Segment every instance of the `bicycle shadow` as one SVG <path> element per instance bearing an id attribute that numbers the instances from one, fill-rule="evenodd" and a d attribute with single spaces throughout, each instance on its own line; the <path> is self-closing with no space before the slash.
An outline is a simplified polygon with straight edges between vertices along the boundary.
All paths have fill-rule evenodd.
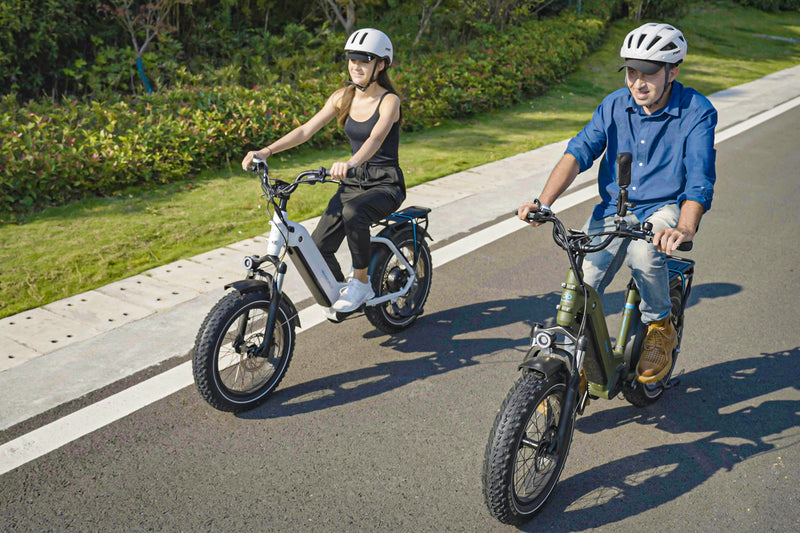
<path id="1" fill-rule="evenodd" d="M 241 419 L 281 418 L 356 402 L 403 386 L 420 379 L 477 364 L 476 357 L 505 350 L 517 351 L 520 361 L 528 346 L 529 329 L 535 321 L 552 326 L 556 306 L 560 300 L 560 293 L 553 293 L 477 303 L 425 315 L 411 329 L 385 338 L 380 345 L 404 353 L 424 353 L 429 354 L 415 359 L 391 361 L 306 382 L 284 388 L 278 388 L 268 402 L 253 410 L 237 415 Z M 526 324 L 520 331 L 521 337 L 516 339 L 496 337 L 478 338 L 464 336 L 481 331 L 489 331 L 518 322 Z M 695 292 L 702 297 L 720 297 L 738 292 L 741 287 L 723 283 L 697 287 Z M 624 301 L 624 291 L 618 291 L 607 294 L 612 309 L 621 308 Z M 365 335 L 384 336 L 375 331 Z M 693 295 L 689 302 L 697 301 L 698 297 Z"/>
<path id="2" fill-rule="evenodd" d="M 424 357 L 386 362 L 278 389 L 264 405 L 237 416 L 258 419 L 287 417 L 351 403 L 384 393 L 421 379 L 477 364 L 476 357 L 507 350 L 519 352 L 519 359 L 527 349 L 529 328 L 536 321 L 544 322 L 553 315 L 560 296 L 556 293 L 483 302 L 424 315 L 411 329 L 383 339 L 380 345 L 402 353 L 427 353 Z M 521 338 L 489 336 L 480 338 L 463 336 L 481 331 L 487 332 L 518 322 L 524 322 L 527 326 L 520 329 Z M 380 335 L 371 331 L 368 335 Z"/>
<path id="3" fill-rule="evenodd" d="M 639 514 L 685 495 L 721 471 L 729 471 L 750 457 L 800 444 L 800 437 L 780 435 L 786 430 L 800 425 L 800 401 L 763 399 L 765 395 L 787 388 L 799 389 L 795 363 L 800 354 L 800 346 L 789 350 L 731 361 L 692 371 L 682 376 L 680 385 L 668 392 L 670 398 L 645 409 L 627 406 L 596 412 L 578 419 L 575 438 L 632 424 L 652 426 L 677 436 L 707 435 L 691 442 L 658 445 L 636 455 L 602 465 L 561 480 L 547 506 L 524 530 L 570 531 L 605 526 Z"/>

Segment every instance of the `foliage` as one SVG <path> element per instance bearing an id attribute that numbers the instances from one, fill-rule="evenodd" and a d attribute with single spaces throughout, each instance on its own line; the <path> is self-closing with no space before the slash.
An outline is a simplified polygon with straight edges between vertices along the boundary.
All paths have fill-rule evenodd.
<path id="1" fill-rule="evenodd" d="M 800 9 L 800 0 L 737 0 L 739 4 L 755 8 L 767 12 L 790 11 L 796 11 Z"/>
<path id="2" fill-rule="evenodd" d="M 85 55 L 87 42 L 92 35 L 104 39 L 108 33 L 96 19 L 90 20 L 81 14 L 94 11 L 95 0 L 42 0 L 35 2 L 27 0 L 0 0 L 0 95 L 15 93 L 25 99 L 38 97 L 44 94 L 59 94 L 63 89 L 63 79 L 59 73 L 61 64 L 70 64 Z"/>
<path id="3" fill-rule="evenodd" d="M 696 0 L 626 0 L 629 11 L 629 15 L 633 20 L 638 21 L 644 20 L 669 22 L 669 20 L 683 16 L 692 4 L 696 3 Z"/>
<path id="4" fill-rule="evenodd" d="M 183 87 L 167 91 L 101 103 L 64 99 L 60 104 L 34 103 L 18 108 L 11 96 L 0 102 L 0 212 L 4 217 L 92 195 L 109 195 L 132 185 L 165 183 L 184 179 L 207 168 L 226 164 L 239 158 L 243 146 L 261 146 L 305 121 L 344 80 L 341 63 L 335 72 L 322 73 L 289 83 L 276 82 L 264 87 L 244 87 L 237 84 Z M 525 95 L 536 94 L 574 68 L 577 62 L 602 36 L 606 21 L 568 13 L 551 19 L 529 22 L 472 43 L 455 53 L 437 54 L 394 66 L 392 71 L 404 99 L 404 128 L 421 129 L 435 124 L 443 118 L 464 116 L 516 102 Z M 339 130 L 327 128 L 312 139 L 320 147 L 343 139 Z"/>

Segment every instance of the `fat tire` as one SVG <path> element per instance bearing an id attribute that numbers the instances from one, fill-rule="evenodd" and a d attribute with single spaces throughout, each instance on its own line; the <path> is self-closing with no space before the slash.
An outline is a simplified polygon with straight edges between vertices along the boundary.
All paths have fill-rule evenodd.
<path id="1" fill-rule="evenodd" d="M 385 333 L 394 334 L 411 327 L 422 313 L 425 304 L 430 291 L 433 270 L 430 250 L 423 236 L 419 233 L 416 238 L 417 258 L 414 262 L 415 244 L 414 234 L 410 231 L 403 231 L 392 241 L 417 271 L 418 280 L 412 287 L 407 295 L 394 302 L 388 302 L 375 306 L 365 307 L 365 315 L 373 326 Z M 376 245 L 373 249 L 374 259 L 371 280 L 376 297 L 399 290 L 391 287 L 390 276 L 399 272 L 394 254 L 384 245 Z"/>
<path id="2" fill-rule="evenodd" d="M 635 407 L 643 408 L 651 405 L 658 401 L 665 391 L 668 381 L 672 376 L 681 344 L 683 328 L 683 318 L 680 313 L 683 306 L 683 295 L 680 289 L 675 288 L 670 291 L 670 296 L 672 308 L 670 318 L 677 333 L 677 345 L 672 354 L 672 365 L 665 378 L 654 384 L 642 384 L 635 377 L 630 385 L 623 387 L 622 392 L 625 399 Z M 642 340 L 639 344 L 643 346 L 643 342 L 647 329 L 647 325 L 643 325 L 635 335 L 640 335 Z M 634 337 L 628 342 L 635 342 Z"/>
<path id="3" fill-rule="evenodd" d="M 544 456 L 544 448 L 551 440 L 549 435 L 557 430 L 558 417 L 555 411 L 557 406 L 559 415 L 567 388 L 567 377 L 565 373 L 559 373 L 547 378 L 536 372 L 529 372 L 522 375 L 509 392 L 495 420 L 485 452 L 482 477 L 484 500 L 491 514 L 502 523 L 520 525 L 532 519 L 545 505 L 557 483 L 566 461 L 573 435 L 575 415 L 574 411 L 567 419 L 566 442 L 561 444 L 561 453 L 554 459 Z M 533 461 L 548 461 L 552 462 L 542 486 L 527 499 L 517 494 L 515 475 L 521 471 L 517 464 L 519 455 L 523 448 L 522 441 L 524 436 L 533 441 L 537 436 L 527 432 L 535 416 L 546 427 L 538 443 L 543 456 L 540 460 L 534 456 Z M 552 403 L 542 404 L 547 398 L 552 398 Z M 531 445 L 524 447 L 529 452 L 534 449 Z M 533 470 L 524 470 L 526 476 Z"/>
<path id="4" fill-rule="evenodd" d="M 195 384 L 201 397 L 215 409 L 230 412 L 240 412 L 252 409 L 267 400 L 286 374 L 294 351 L 296 318 L 292 313 L 292 306 L 283 300 L 280 304 L 274 332 L 276 344 L 269 358 L 249 356 L 241 351 L 228 349 L 226 354 L 239 360 L 227 369 L 240 368 L 243 376 L 249 368 L 254 370 L 259 366 L 268 371 L 270 366 L 274 368 L 261 382 L 247 390 L 237 390 L 229 386 L 219 368 L 220 349 L 224 340 L 232 338 L 228 335 L 245 311 L 259 312 L 258 323 L 253 331 L 249 330 L 250 323 L 254 320 L 248 312 L 248 329 L 242 343 L 243 349 L 257 346 L 263 338 L 270 302 L 269 294 L 264 290 L 247 293 L 231 292 L 225 295 L 212 309 L 204 320 L 196 337 L 192 357 L 192 365 Z"/>

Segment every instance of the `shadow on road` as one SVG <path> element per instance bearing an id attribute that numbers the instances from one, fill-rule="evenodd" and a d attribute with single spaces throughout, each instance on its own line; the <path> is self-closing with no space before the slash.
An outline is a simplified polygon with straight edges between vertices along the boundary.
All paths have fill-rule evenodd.
<path id="1" fill-rule="evenodd" d="M 528 338 L 482 338 L 474 336 L 474 332 L 489 331 L 519 322 L 526 323 L 528 328 L 535 322 L 551 325 L 560 296 L 557 292 L 543 295 L 523 296 L 519 298 L 476 303 L 423 316 L 412 328 L 399 334 L 387 337 L 378 331 L 368 333 L 366 337 L 382 338 L 381 345 L 403 353 L 426 353 L 430 355 L 410 360 L 391 361 L 278 389 L 265 405 L 237 416 L 246 419 L 281 418 L 355 402 L 381 394 L 420 379 L 476 364 L 476 357 L 507 350 L 518 351 L 520 361 L 528 346 Z M 739 291 L 740 286 L 724 283 L 695 286 L 690 305 L 702 298 L 724 297 Z M 618 291 L 604 295 L 603 305 L 612 312 L 621 309 L 624 303 L 624 292 Z M 526 328 L 519 331 L 523 335 L 528 335 Z"/>
<path id="2" fill-rule="evenodd" d="M 486 337 L 468 336 L 476 332 L 488 331 L 521 321 L 529 325 L 536 321 L 544 322 L 551 316 L 560 295 L 550 294 L 484 302 L 424 315 L 410 330 L 388 337 L 377 332 L 367 334 L 382 338 L 381 345 L 403 353 L 428 353 L 423 357 L 381 363 L 360 369 L 326 377 L 277 390 L 266 404 L 239 417 L 257 419 L 286 417 L 354 402 L 384 393 L 420 379 L 476 364 L 476 357 L 507 350 L 524 351 L 528 344 L 526 327 L 520 330 L 522 338 Z"/>
<path id="3" fill-rule="evenodd" d="M 680 384 L 655 405 L 645 409 L 628 406 L 604 410 L 578 418 L 575 439 L 591 439 L 593 434 L 631 424 L 653 426 L 684 440 L 699 436 L 691 441 L 654 446 L 645 452 L 599 466 L 562 480 L 542 513 L 525 526 L 525 530 L 570 531 L 595 528 L 618 522 L 685 495 L 721 471 L 729 471 L 736 465 L 756 455 L 800 445 L 800 433 L 790 430 L 800 426 L 800 401 L 772 399 L 767 396 L 783 389 L 800 390 L 796 368 L 800 346 L 789 350 L 735 360 L 704 368 L 682 375 Z"/>

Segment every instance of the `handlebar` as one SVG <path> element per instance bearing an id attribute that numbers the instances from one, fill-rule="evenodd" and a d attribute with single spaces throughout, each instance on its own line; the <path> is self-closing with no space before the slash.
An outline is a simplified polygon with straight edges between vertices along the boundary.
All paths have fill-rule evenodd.
<path id="1" fill-rule="evenodd" d="M 543 223 L 550 222 L 554 223 L 554 239 L 559 246 L 566 250 L 583 255 L 603 250 L 616 238 L 628 238 L 652 242 L 653 236 L 651 223 L 645 222 L 641 227 L 630 227 L 622 220 L 618 220 L 616 230 L 590 235 L 580 232 L 566 229 L 554 213 L 549 208 L 540 208 L 540 210 L 528 213 L 526 219 L 534 222 Z M 677 251 L 690 251 L 693 247 L 692 240 L 679 244 Z M 591 239 L 599 236 L 607 236 L 602 241 L 595 245 L 591 245 Z"/>
<path id="2" fill-rule="evenodd" d="M 313 185 L 317 183 L 341 183 L 337 180 L 329 179 L 330 175 L 330 170 L 320 166 L 317 170 L 307 170 L 300 173 L 291 183 L 287 183 L 280 180 L 271 180 L 269 176 L 269 170 L 266 161 L 260 158 L 254 157 L 249 165 L 248 170 L 258 175 L 261 180 L 263 188 L 269 196 L 273 196 L 287 198 L 294 192 L 299 185 L 303 183 Z"/>

